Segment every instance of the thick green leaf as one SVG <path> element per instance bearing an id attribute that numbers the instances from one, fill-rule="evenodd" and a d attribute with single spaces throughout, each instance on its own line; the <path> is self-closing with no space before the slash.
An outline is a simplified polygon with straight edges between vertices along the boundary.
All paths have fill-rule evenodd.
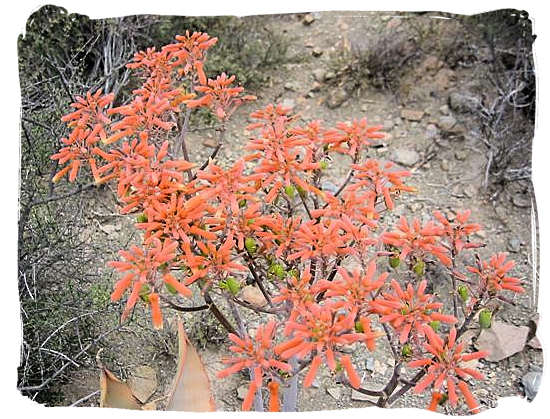
<path id="1" fill-rule="evenodd" d="M 177 372 L 172 384 L 167 405 L 166 410 L 177 411 L 215 411 L 215 407 L 209 379 L 203 364 L 196 350 L 190 342 L 184 330 L 182 322 L 178 318 L 178 330 L 179 356 Z"/>

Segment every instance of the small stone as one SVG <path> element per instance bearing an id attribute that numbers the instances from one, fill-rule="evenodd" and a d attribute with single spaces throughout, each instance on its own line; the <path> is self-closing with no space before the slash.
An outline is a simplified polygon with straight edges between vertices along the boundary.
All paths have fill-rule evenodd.
<path id="1" fill-rule="evenodd" d="M 133 394 L 140 402 L 145 403 L 157 389 L 157 380 L 156 371 L 149 366 L 144 365 L 136 367 L 128 379 L 127 383 Z"/>
<path id="2" fill-rule="evenodd" d="M 538 392 L 540 385 L 541 381 L 542 373 L 541 371 L 530 371 L 523 376 L 521 382 L 523 387 L 526 398 L 531 401 L 535 398 Z"/>
<path id="3" fill-rule="evenodd" d="M 216 148 L 218 144 L 217 145 L 217 141 L 213 138 L 206 138 L 202 143 L 203 146 L 205 147 L 212 148 Z"/>
<path id="4" fill-rule="evenodd" d="M 282 106 L 288 108 L 294 108 L 296 104 L 295 100 L 289 98 L 285 98 L 282 102 Z"/>
<path id="5" fill-rule="evenodd" d="M 423 206 L 422 205 L 422 204 L 415 202 L 408 204 L 409 209 L 414 213 L 415 213 L 421 210 Z"/>
<path id="6" fill-rule="evenodd" d="M 323 50 L 321 48 L 317 47 L 315 47 L 312 51 L 312 55 L 315 57 L 319 57 L 323 54 Z"/>
<path id="7" fill-rule="evenodd" d="M 100 225 L 99 227 L 101 231 L 108 235 L 114 234 L 116 231 L 120 230 L 120 226 L 111 225 L 109 224 L 103 224 L 105 225 Z"/>
<path id="8" fill-rule="evenodd" d="M 336 76 L 336 74 L 335 73 L 331 71 L 332 72 L 327 72 L 325 76 L 325 80 L 327 80 L 327 81 L 335 78 Z"/>
<path id="9" fill-rule="evenodd" d="M 305 15 L 302 21 L 304 25 L 311 25 L 315 20 L 315 18 L 313 14 L 309 13 Z"/>
<path id="10" fill-rule="evenodd" d="M 451 115 L 447 115 L 440 117 L 438 122 L 438 126 L 442 131 L 446 132 L 450 132 L 457 122 L 455 118 Z"/>
<path id="11" fill-rule="evenodd" d="M 242 384 L 236 389 L 237 397 L 239 400 L 243 400 L 245 399 L 247 394 L 248 394 L 249 389 L 249 385 L 247 384 Z"/>
<path id="12" fill-rule="evenodd" d="M 266 306 L 267 302 L 264 296 L 259 288 L 253 285 L 246 285 L 241 291 L 240 295 L 243 300 L 248 303 L 256 306 L 261 307 Z"/>
<path id="13" fill-rule="evenodd" d="M 469 185 L 464 189 L 464 193 L 467 197 L 471 198 L 474 197 L 477 193 L 478 192 L 476 187 L 473 185 Z"/>
<path id="14" fill-rule="evenodd" d="M 414 166 L 420 159 L 419 153 L 413 150 L 407 149 L 402 149 L 398 148 L 393 150 L 392 156 L 392 160 L 396 163 L 405 166 Z"/>
<path id="15" fill-rule="evenodd" d="M 439 91 L 443 91 L 450 87 L 451 83 L 456 80 L 456 76 L 455 72 L 451 70 L 446 68 L 441 68 L 434 77 L 432 82 L 434 87 Z"/>
<path id="16" fill-rule="evenodd" d="M 284 84 L 284 88 L 287 90 L 291 91 L 295 91 L 296 90 L 296 86 L 292 82 L 288 82 Z"/>
<path id="17" fill-rule="evenodd" d="M 365 363 L 365 367 L 367 371 L 373 372 L 374 370 L 375 362 L 374 358 L 367 358 Z"/>
<path id="18" fill-rule="evenodd" d="M 445 159 L 444 159 L 440 162 L 440 166 L 443 171 L 449 171 L 450 169 L 449 161 Z"/>
<path id="19" fill-rule="evenodd" d="M 449 115 L 450 112 L 449 107 L 446 103 L 439 108 L 440 113 L 444 115 Z"/>
<path id="20" fill-rule="evenodd" d="M 460 161 L 465 161 L 468 156 L 468 152 L 464 150 L 457 150 L 455 153 L 455 158 Z"/>
<path id="21" fill-rule="evenodd" d="M 364 104 L 363 103 L 360 107 L 360 110 L 363 112 L 367 112 L 368 110 L 368 105 Z"/>
<path id="22" fill-rule="evenodd" d="M 428 71 L 433 71 L 437 70 L 442 67 L 443 63 L 439 58 L 433 55 L 430 55 L 420 64 L 419 69 L 419 73 L 424 73 Z"/>
<path id="23" fill-rule="evenodd" d="M 351 395 L 351 400 L 354 401 L 367 401 L 375 403 L 379 400 L 378 399 L 377 397 L 367 395 L 360 392 L 356 390 L 352 390 Z"/>
<path id="24" fill-rule="evenodd" d="M 320 388 L 320 382 L 318 378 L 316 377 L 313 381 L 311 385 L 311 387 L 316 388 Z"/>
<path id="25" fill-rule="evenodd" d="M 312 85 L 311 84 L 310 92 L 316 92 L 320 91 L 321 87 L 321 84 L 319 82 L 315 81 L 314 81 Z"/>
<path id="26" fill-rule="evenodd" d="M 476 236 L 482 239 L 486 239 L 487 238 L 487 234 L 485 230 L 480 230 L 475 233 Z"/>
<path id="27" fill-rule="evenodd" d="M 336 400 L 340 400 L 342 396 L 342 388 L 338 387 L 330 387 L 332 388 L 327 388 L 327 392 L 330 396 Z"/>
<path id="28" fill-rule="evenodd" d="M 436 126 L 433 124 L 428 124 L 426 128 L 426 138 L 431 139 L 435 138 L 438 134 L 438 130 Z"/>
<path id="29" fill-rule="evenodd" d="M 330 92 L 330 93 L 327 100 L 327 105 L 330 109 L 334 109 L 339 107 L 340 106 L 347 100 L 349 96 L 347 91 L 346 90 L 342 88 L 338 88 Z"/>
<path id="30" fill-rule="evenodd" d="M 515 238 L 512 238 L 508 240 L 507 247 L 508 251 L 509 251 L 513 253 L 518 253 L 520 250 L 521 243 L 519 239 Z"/>
<path id="31" fill-rule="evenodd" d="M 402 119 L 405 119 L 411 121 L 420 121 L 424 115 L 424 111 L 413 110 L 409 109 L 403 109 L 400 114 Z"/>
<path id="32" fill-rule="evenodd" d="M 392 129 L 394 125 L 394 122 L 391 120 L 385 120 L 383 123 L 383 130 L 388 131 Z"/>
<path id="33" fill-rule="evenodd" d="M 512 198 L 512 202 L 516 207 L 523 208 L 529 208 L 531 205 L 531 201 L 530 197 L 524 194 L 517 194 Z"/>
<path id="34" fill-rule="evenodd" d="M 325 81 L 326 77 L 327 74 L 325 70 L 321 68 L 318 68 L 312 71 L 312 73 L 314 78 L 317 82 L 321 82 Z"/>
<path id="35" fill-rule="evenodd" d="M 380 360 L 375 360 L 374 365 L 374 371 L 377 375 L 384 376 L 388 368 L 388 365 L 379 361 Z"/>
<path id="36" fill-rule="evenodd" d="M 476 109 L 479 104 L 479 99 L 475 97 L 471 94 L 465 94 L 457 92 L 452 92 L 449 96 L 448 102 L 451 109 L 456 112 L 463 113 L 470 112 Z"/>

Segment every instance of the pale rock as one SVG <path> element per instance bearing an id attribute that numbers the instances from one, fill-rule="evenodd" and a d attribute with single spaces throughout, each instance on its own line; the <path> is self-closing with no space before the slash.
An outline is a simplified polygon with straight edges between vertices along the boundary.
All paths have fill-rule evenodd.
<path id="1" fill-rule="evenodd" d="M 493 320 L 491 328 L 482 330 L 476 342 L 476 348 L 481 351 L 486 351 L 490 353 L 485 359 L 491 362 L 496 362 L 509 357 L 523 350 L 525 346 L 527 337 L 530 329 L 526 326 L 519 327 L 499 321 Z"/>

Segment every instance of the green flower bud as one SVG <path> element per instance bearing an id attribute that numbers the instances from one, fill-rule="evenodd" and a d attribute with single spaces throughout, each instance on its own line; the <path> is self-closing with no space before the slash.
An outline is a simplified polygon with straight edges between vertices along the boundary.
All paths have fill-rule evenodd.
<path id="1" fill-rule="evenodd" d="M 140 223 L 146 223 L 148 222 L 148 218 L 146 214 L 144 213 L 137 215 L 137 222 Z"/>
<path id="2" fill-rule="evenodd" d="M 147 303 L 149 302 L 149 295 L 151 291 L 151 289 L 148 284 L 143 284 L 139 292 L 139 296 L 141 300 Z"/>
<path id="3" fill-rule="evenodd" d="M 418 260 L 416 264 L 413 267 L 413 271 L 419 276 L 420 276 L 424 275 L 425 269 L 425 262 L 422 260 Z"/>
<path id="4" fill-rule="evenodd" d="M 286 272 L 283 266 L 275 263 L 271 265 L 269 269 L 269 272 L 274 275 L 281 279 L 284 279 Z"/>
<path id="5" fill-rule="evenodd" d="M 411 346 L 407 343 L 403 345 L 402 350 L 402 356 L 407 357 L 411 356 L 412 354 L 412 350 Z"/>
<path id="6" fill-rule="evenodd" d="M 439 405 L 443 405 L 448 399 L 448 395 L 446 393 L 443 393 L 442 395 L 441 393 L 441 397 L 439 401 L 438 402 Z"/>
<path id="7" fill-rule="evenodd" d="M 364 331 L 362 323 L 360 321 L 356 321 L 355 324 L 355 331 L 359 333 L 362 333 Z"/>
<path id="8" fill-rule="evenodd" d="M 296 188 L 298 192 L 304 199 L 307 195 L 307 191 L 300 186 L 298 184 Z"/>
<path id="9" fill-rule="evenodd" d="M 487 329 L 491 327 L 492 321 L 492 313 L 491 311 L 487 309 L 483 309 L 479 314 L 479 324 L 482 329 Z"/>
<path id="10" fill-rule="evenodd" d="M 434 321 L 429 322 L 429 326 L 436 332 L 438 332 L 440 327 L 440 321 L 436 320 Z"/>
<path id="11" fill-rule="evenodd" d="M 391 267 L 395 269 L 396 268 L 400 265 L 400 261 L 401 262 L 399 257 L 390 257 L 389 259 L 389 263 Z"/>
<path id="12" fill-rule="evenodd" d="M 234 295 L 238 294 L 241 288 L 240 283 L 233 277 L 228 277 L 223 283 L 224 285 L 223 289 L 224 288 L 228 291 L 233 295 Z"/>
<path id="13" fill-rule="evenodd" d="M 287 187 L 286 185 L 284 189 L 286 194 L 290 199 L 293 199 L 295 197 L 296 189 L 293 185 L 288 185 Z"/>
<path id="14" fill-rule="evenodd" d="M 326 170 L 328 167 L 328 162 L 324 160 L 320 162 L 320 169 L 322 170 Z"/>
<path id="15" fill-rule="evenodd" d="M 169 293 L 173 294 L 173 295 L 177 294 L 177 291 L 171 284 L 165 283 L 164 284 Z"/>
<path id="16" fill-rule="evenodd" d="M 468 288 L 464 285 L 459 285 L 457 289 L 457 291 L 463 301 L 465 302 L 468 300 L 469 296 Z"/>
<path id="17" fill-rule="evenodd" d="M 244 200 L 240 200 L 239 203 L 239 207 L 241 208 L 246 207 L 247 203 L 247 201 L 243 199 Z"/>
<path id="18" fill-rule="evenodd" d="M 245 247 L 250 254 L 254 254 L 255 253 L 257 249 L 257 245 L 255 239 L 251 237 L 247 237 L 245 240 Z"/>

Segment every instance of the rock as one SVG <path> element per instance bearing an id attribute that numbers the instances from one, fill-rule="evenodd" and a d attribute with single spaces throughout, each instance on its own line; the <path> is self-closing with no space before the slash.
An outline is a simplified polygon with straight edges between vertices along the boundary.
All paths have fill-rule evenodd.
<path id="1" fill-rule="evenodd" d="M 509 357 L 523 350 L 525 346 L 527 337 L 530 329 L 526 326 L 519 327 L 499 321 L 493 320 L 491 328 L 482 330 L 476 342 L 476 348 L 481 351 L 486 351 L 490 353 L 485 359 L 491 362 L 496 362 Z"/>
<path id="2" fill-rule="evenodd" d="M 314 47 L 312 51 L 312 55 L 315 57 L 319 57 L 323 54 L 323 50 L 321 48 L 317 47 Z"/>
<path id="3" fill-rule="evenodd" d="M 368 110 L 368 106 L 367 104 L 363 104 L 360 106 L 360 110 L 363 112 L 367 112 Z"/>
<path id="4" fill-rule="evenodd" d="M 322 191 L 326 191 L 332 194 L 335 194 L 338 190 L 338 186 L 333 183 L 329 181 L 324 181 L 321 186 Z"/>
<path id="5" fill-rule="evenodd" d="M 321 82 L 325 81 L 326 77 L 326 73 L 327 74 L 325 70 L 321 68 L 318 68 L 312 71 L 312 73 L 314 78 L 317 82 Z"/>
<path id="6" fill-rule="evenodd" d="M 475 186 L 470 184 L 471 185 L 466 186 L 465 190 L 464 188 L 464 193 L 467 197 L 471 198 L 475 196 L 476 195 L 478 191 L 476 187 Z"/>
<path id="7" fill-rule="evenodd" d="M 440 69 L 443 65 L 444 64 L 438 57 L 431 55 L 426 57 L 424 61 L 420 64 L 419 68 L 418 72 L 419 70 L 420 75 L 423 75 L 423 73 L 436 71 Z"/>
<path id="8" fill-rule="evenodd" d="M 420 121 L 424 115 L 424 111 L 413 110 L 409 109 L 403 109 L 400 114 L 402 119 L 405 119 L 411 121 Z"/>
<path id="9" fill-rule="evenodd" d="M 375 403 L 379 400 L 378 399 L 377 397 L 367 395 L 353 389 L 351 393 L 351 400 L 354 401 L 365 401 Z"/>
<path id="10" fill-rule="evenodd" d="M 341 88 L 339 88 L 332 90 L 329 94 L 327 100 L 327 105 L 330 109 L 334 109 L 337 108 L 343 104 L 348 98 L 348 93 L 345 89 Z"/>
<path id="11" fill-rule="evenodd" d="M 517 194 L 512 197 L 512 202 L 516 207 L 523 208 L 529 208 L 531 205 L 531 198 L 528 196 L 524 194 Z"/>
<path id="12" fill-rule="evenodd" d="M 428 139 L 432 139 L 436 138 L 439 132 L 438 131 L 437 127 L 433 124 L 428 124 L 426 128 L 426 134 L 425 134 Z"/>
<path id="13" fill-rule="evenodd" d="M 264 296 L 261 291 L 257 286 L 253 285 L 246 285 L 241 291 L 240 296 L 246 303 L 252 304 L 256 306 L 261 307 L 266 306 L 267 302 Z"/>
<path id="14" fill-rule="evenodd" d="M 440 113 L 444 115 L 448 115 L 450 112 L 449 108 L 447 104 L 443 104 L 439 109 Z"/>
<path id="15" fill-rule="evenodd" d="M 442 68 L 434 77 L 433 81 L 433 85 L 438 91 L 442 91 L 448 89 L 453 81 L 456 80 L 456 76 L 455 72 L 451 70 L 446 68 Z"/>
<path id="16" fill-rule="evenodd" d="M 447 115 L 440 117 L 438 122 L 438 126 L 442 131 L 446 132 L 450 132 L 457 122 L 455 118 L 451 115 Z"/>
<path id="17" fill-rule="evenodd" d="M 512 238 L 508 240 L 507 247 L 508 251 L 509 251 L 513 253 L 518 253 L 520 250 L 521 243 L 519 239 L 515 238 Z"/>
<path id="18" fill-rule="evenodd" d="M 370 357 L 366 359 L 365 363 L 365 367 L 367 371 L 373 372 L 374 371 L 375 359 Z"/>
<path id="19" fill-rule="evenodd" d="M 117 226 L 109 224 L 105 224 L 103 225 L 99 225 L 100 230 L 105 233 L 105 234 L 110 235 L 114 233 L 119 230 L 120 230 L 120 226 Z"/>
<path id="20" fill-rule="evenodd" d="M 398 148 L 393 150 L 392 156 L 392 160 L 396 163 L 405 166 L 414 166 L 420 159 L 419 153 L 413 150 L 407 149 Z"/>
<path id="21" fill-rule="evenodd" d="M 542 375 L 542 371 L 530 371 L 523 376 L 521 380 L 522 386 L 523 386 L 525 395 L 528 400 L 531 401 L 535 398 L 538 392 L 540 385 Z"/>
<path id="22" fill-rule="evenodd" d="M 291 91 L 296 91 L 297 89 L 296 85 L 292 82 L 288 82 L 284 84 L 284 89 Z"/>
<path id="23" fill-rule="evenodd" d="M 455 158 L 460 161 L 466 160 L 466 159 L 468 156 L 468 152 L 465 150 L 457 150 L 455 153 Z"/>
<path id="24" fill-rule="evenodd" d="M 296 104 L 296 103 L 293 99 L 287 98 L 285 98 L 282 102 L 282 106 L 288 108 L 294 108 Z"/>
<path id="25" fill-rule="evenodd" d="M 342 397 L 342 388 L 338 387 L 330 387 L 332 388 L 327 388 L 327 393 L 336 400 L 340 400 Z"/>
<path id="26" fill-rule="evenodd" d="M 205 147 L 212 148 L 216 148 L 218 144 L 217 145 L 217 141 L 213 138 L 206 138 L 202 143 L 203 146 Z"/>
<path id="27" fill-rule="evenodd" d="M 128 384 L 133 394 L 140 402 L 145 403 L 157 389 L 157 378 L 155 370 L 149 366 L 143 365 L 135 368 L 127 381 Z"/>
<path id="28" fill-rule="evenodd" d="M 392 129 L 394 125 L 394 122 L 391 120 L 385 120 L 383 123 L 383 130 L 388 131 Z"/>
<path id="29" fill-rule="evenodd" d="M 239 400 L 243 400 L 245 399 L 249 389 L 249 384 L 242 384 L 236 389 L 237 397 Z"/>
<path id="30" fill-rule="evenodd" d="M 335 73 L 331 71 L 332 72 L 327 72 L 325 77 L 325 81 L 326 79 L 327 81 L 335 78 L 336 76 L 336 74 Z"/>
<path id="31" fill-rule="evenodd" d="M 310 91 L 311 92 L 316 92 L 320 91 L 322 85 L 318 82 L 316 81 L 315 80 L 311 86 Z"/>
<path id="32" fill-rule="evenodd" d="M 375 360 L 374 365 L 374 371 L 377 375 L 384 376 L 387 370 L 388 366 L 388 365 L 378 360 Z"/>
<path id="33" fill-rule="evenodd" d="M 458 92 L 454 92 L 449 95 L 448 103 L 451 109 L 456 112 L 463 113 L 471 112 L 477 108 L 480 100 L 470 94 L 463 94 Z"/>
<path id="34" fill-rule="evenodd" d="M 320 388 L 320 382 L 318 377 L 316 377 L 313 381 L 311 385 L 311 387 L 316 388 L 316 389 Z"/>
<path id="35" fill-rule="evenodd" d="M 440 163 L 441 169 L 444 171 L 449 171 L 450 169 L 449 161 L 445 159 L 443 159 Z"/>
<path id="36" fill-rule="evenodd" d="M 417 202 L 413 202 L 413 203 L 408 204 L 409 209 L 414 213 L 416 213 L 422 209 L 422 204 Z"/>
<path id="37" fill-rule="evenodd" d="M 315 18 L 313 14 L 311 13 L 309 13 L 305 15 L 302 21 L 303 24 L 306 25 L 311 25 L 315 20 Z"/>

